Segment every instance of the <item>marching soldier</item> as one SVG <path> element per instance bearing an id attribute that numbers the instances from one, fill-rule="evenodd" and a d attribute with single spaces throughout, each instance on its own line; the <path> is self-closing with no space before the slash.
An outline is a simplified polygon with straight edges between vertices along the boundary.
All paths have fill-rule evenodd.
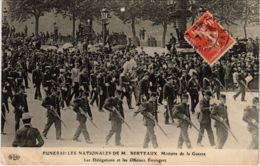
<path id="1" fill-rule="evenodd" d="M 91 84 L 91 93 L 90 97 L 91 99 L 90 103 L 92 106 L 95 100 L 96 102 L 97 107 L 98 105 L 98 100 L 97 85 L 97 80 L 96 73 L 92 73 L 90 76 Z"/>
<path id="2" fill-rule="evenodd" d="M 213 107 L 213 110 L 211 114 L 212 119 L 215 119 L 215 124 L 217 137 L 217 143 L 216 148 L 218 149 L 222 149 L 227 139 L 228 135 L 228 131 L 223 124 L 223 123 L 227 125 L 230 129 L 229 119 L 228 117 L 227 106 L 225 105 L 226 101 L 226 96 L 222 94 L 220 96 L 220 104 L 216 106 Z"/>
<path id="3" fill-rule="evenodd" d="M 197 143 L 199 146 L 204 146 L 201 144 L 204 133 L 204 129 L 205 131 L 206 129 L 208 136 L 211 146 L 215 146 L 215 142 L 213 133 L 211 125 L 211 119 L 210 114 L 211 116 L 210 107 L 210 98 L 212 95 L 213 94 L 209 91 L 205 91 L 203 99 L 200 102 L 200 112 L 198 113 L 198 117 L 200 125 L 200 130 L 198 138 Z"/>
<path id="4" fill-rule="evenodd" d="M 246 82 L 245 78 L 244 71 L 240 71 L 242 72 L 238 74 L 238 75 L 237 81 L 239 86 L 239 90 L 233 97 L 235 101 L 236 99 L 241 93 L 241 101 L 247 101 L 245 100 L 246 88 Z"/>
<path id="5" fill-rule="evenodd" d="M 41 91 L 42 75 L 38 65 L 36 65 L 36 69 L 32 71 L 32 80 L 34 85 L 35 83 L 35 89 L 36 87 L 35 92 L 34 99 L 38 99 L 38 96 L 40 101 L 42 98 Z"/>
<path id="6" fill-rule="evenodd" d="M 9 112 L 9 110 L 7 110 L 4 102 L 3 101 L 2 99 L 2 105 L 1 109 L 2 107 L 1 112 L 1 133 L 2 135 L 6 135 L 6 132 L 5 134 L 4 129 L 6 121 L 6 110 L 8 114 Z"/>
<path id="7" fill-rule="evenodd" d="M 73 109 L 77 114 L 77 118 L 75 119 L 79 121 L 79 125 L 73 137 L 73 140 L 76 141 L 81 141 L 78 138 L 80 135 L 82 133 L 85 139 L 86 143 L 92 144 L 92 141 L 90 139 L 89 133 L 88 133 L 86 125 L 87 117 L 88 115 L 91 120 L 93 119 L 92 116 L 91 110 L 89 106 L 88 96 L 85 91 L 85 93 L 82 94 L 82 96 L 74 100 L 74 104 L 75 104 Z"/>
<path id="8" fill-rule="evenodd" d="M 51 92 L 46 94 L 48 95 L 46 97 L 43 101 L 42 104 L 43 107 L 47 109 L 47 122 L 43 131 L 43 135 L 47 140 L 47 135 L 50 128 L 53 124 L 53 123 L 55 124 L 56 134 L 56 139 L 59 140 L 63 140 L 61 137 L 61 116 L 59 103 L 60 103 L 59 95 L 57 89 L 58 88 L 54 86 Z"/>
<path id="9" fill-rule="evenodd" d="M 60 74 L 58 78 L 58 83 L 60 87 L 61 92 L 60 96 L 61 95 L 61 104 L 62 110 L 65 106 L 64 103 L 66 100 L 68 89 L 66 86 L 66 79 L 64 73 L 65 73 L 65 69 L 60 69 Z"/>
<path id="10" fill-rule="evenodd" d="M 158 103 L 162 105 L 163 97 L 163 88 L 166 83 L 165 77 L 164 76 L 162 71 L 161 73 L 159 73 L 157 77 L 157 81 L 159 86 L 158 90 L 159 92 L 159 96 Z"/>
<path id="11" fill-rule="evenodd" d="M 81 87 L 82 85 L 84 87 L 84 91 L 89 93 L 89 77 L 86 67 L 84 70 L 83 68 L 83 71 L 80 75 L 79 83 Z"/>
<path id="12" fill-rule="evenodd" d="M 186 70 L 182 70 L 182 75 L 180 79 L 179 80 L 179 89 L 178 94 L 181 99 L 182 94 L 186 94 L 187 93 L 188 79 L 188 75 Z"/>
<path id="13" fill-rule="evenodd" d="M 103 77 L 104 75 L 103 73 L 99 73 L 99 75 L 97 77 L 97 85 L 98 101 L 98 108 L 99 112 L 102 112 L 102 108 L 105 102 L 107 94 L 105 93 L 107 93 L 105 83 L 105 81 Z"/>
<path id="14" fill-rule="evenodd" d="M 116 146 L 124 146 L 121 142 L 121 136 L 122 124 L 124 120 L 124 112 L 122 104 L 122 101 L 117 97 L 109 97 L 111 98 L 107 98 L 103 107 L 106 110 L 110 112 L 109 117 L 109 121 L 111 121 L 111 129 L 106 137 L 106 145 L 108 145 L 108 142 L 113 135 L 114 133 L 115 135 L 115 142 Z"/>
<path id="15" fill-rule="evenodd" d="M 177 118 L 178 120 L 178 126 L 176 126 L 180 128 L 180 135 L 178 141 L 178 148 L 181 149 L 183 145 L 183 142 L 185 142 L 188 149 L 192 148 L 189 137 L 188 133 L 188 129 L 190 124 L 189 122 L 191 119 L 189 109 L 188 100 L 188 96 L 187 94 L 183 94 L 182 96 L 181 103 L 175 106 L 175 110 L 173 114 L 174 118 Z"/>
<path id="16" fill-rule="evenodd" d="M 158 147 L 157 139 L 154 130 L 156 117 L 154 116 L 154 112 L 156 111 L 154 107 L 153 102 L 156 102 L 156 98 L 152 97 L 148 101 L 141 104 L 138 111 L 140 111 L 143 116 L 144 124 L 145 127 L 146 125 L 146 133 L 143 145 L 143 148 L 148 148 L 149 141 L 150 142 L 152 142 L 153 147 L 156 148 Z"/>
<path id="17" fill-rule="evenodd" d="M 169 118 L 171 118 L 171 121 L 174 122 L 173 118 L 173 114 L 172 110 L 173 112 L 174 101 L 176 97 L 175 90 L 173 84 L 173 79 L 171 76 L 169 79 L 168 77 L 168 81 L 164 86 L 164 91 L 163 89 L 164 95 L 164 99 L 165 99 L 167 103 L 166 107 L 166 111 L 164 113 L 165 120 L 165 124 L 170 124 L 169 122 Z"/>
<path id="18" fill-rule="evenodd" d="M 248 130 L 251 134 L 252 138 L 251 142 L 248 148 L 249 149 L 258 149 L 258 138 L 259 122 L 259 118 L 258 120 L 259 115 L 258 110 L 259 112 L 259 99 L 258 97 L 254 97 L 253 100 L 253 105 L 251 106 L 246 107 L 246 109 L 244 111 L 243 119 L 248 125 Z"/>
<path id="19" fill-rule="evenodd" d="M 22 114 L 25 112 L 28 112 L 28 107 L 25 94 L 22 93 L 24 93 L 23 89 L 21 89 L 17 87 L 16 89 L 15 87 L 15 93 L 11 103 L 12 104 L 14 108 L 15 118 L 15 131 L 17 131 L 20 127 L 20 119 L 22 118 Z"/>
<path id="20" fill-rule="evenodd" d="M 139 85 L 139 99 L 137 105 L 140 105 L 141 103 L 142 96 L 145 95 L 148 100 L 149 98 L 149 82 L 148 77 L 149 79 L 149 74 L 147 73 L 145 73 L 143 78 L 140 80 Z"/>
<path id="21" fill-rule="evenodd" d="M 199 92 L 198 94 L 199 87 L 199 83 L 197 79 L 197 74 L 198 73 L 194 72 L 193 73 L 190 80 L 188 82 L 188 90 L 190 94 L 191 100 L 191 111 L 194 115 L 195 112 L 195 109 L 199 101 Z"/>
<path id="22" fill-rule="evenodd" d="M 51 89 L 52 83 L 52 78 L 50 70 L 50 66 L 46 66 L 45 68 L 45 72 L 43 76 L 43 85 L 45 92 L 45 94 L 49 93 Z"/>
<path id="23" fill-rule="evenodd" d="M 120 83 L 121 95 L 120 99 L 123 100 L 123 97 L 126 96 L 127 100 L 127 102 L 129 109 L 133 109 L 132 105 L 131 104 L 132 95 L 131 97 L 132 92 L 131 94 L 130 82 L 129 73 L 122 72 L 120 76 Z"/>
<path id="24" fill-rule="evenodd" d="M 22 118 L 22 122 L 23 120 L 24 127 L 20 129 L 16 132 L 14 140 L 12 144 L 13 147 L 42 147 L 44 144 L 44 140 L 43 140 L 39 131 L 37 128 L 32 127 L 31 122 L 31 117 L 28 112 L 27 113 L 23 113 Z"/>

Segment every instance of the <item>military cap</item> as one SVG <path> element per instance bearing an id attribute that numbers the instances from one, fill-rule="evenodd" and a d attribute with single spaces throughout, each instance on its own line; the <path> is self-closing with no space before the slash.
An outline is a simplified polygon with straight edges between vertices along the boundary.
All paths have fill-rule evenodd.
<path id="1" fill-rule="evenodd" d="M 225 94 L 221 94 L 220 97 L 221 98 L 226 99 L 226 95 Z"/>
<path id="2" fill-rule="evenodd" d="M 189 98 L 188 94 L 182 94 L 182 99 L 186 99 L 184 98 L 188 99 Z"/>
<path id="3" fill-rule="evenodd" d="M 208 90 L 204 92 L 204 95 L 211 96 L 212 96 L 212 95 L 211 91 Z"/>

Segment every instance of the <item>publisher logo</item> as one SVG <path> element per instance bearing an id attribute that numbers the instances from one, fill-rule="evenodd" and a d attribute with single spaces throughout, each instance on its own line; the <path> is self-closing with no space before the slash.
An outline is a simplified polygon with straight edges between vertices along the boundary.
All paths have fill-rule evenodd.
<path id="1" fill-rule="evenodd" d="M 20 159 L 20 155 L 16 154 L 10 154 L 8 157 L 9 160 L 15 160 L 13 161 L 18 160 Z"/>

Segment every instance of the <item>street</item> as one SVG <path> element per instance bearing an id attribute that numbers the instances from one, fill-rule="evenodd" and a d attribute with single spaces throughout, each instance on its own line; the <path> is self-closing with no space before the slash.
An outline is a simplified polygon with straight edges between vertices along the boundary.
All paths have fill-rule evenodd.
<path id="1" fill-rule="evenodd" d="M 55 138 L 55 128 L 53 124 L 45 140 L 44 147 L 90 147 L 111 148 L 115 147 L 114 138 L 113 136 L 110 140 L 109 145 L 105 145 L 105 138 L 110 129 L 110 123 L 108 119 L 109 112 L 98 112 L 95 102 L 91 107 L 94 121 L 98 127 L 98 129 L 93 126 L 88 120 L 87 123 L 87 127 L 90 137 L 94 144 L 86 144 L 82 135 L 80 136 L 81 142 L 76 142 L 72 140 L 75 131 L 78 126 L 78 121 L 76 121 L 76 114 L 72 109 L 72 108 L 61 111 L 61 117 L 66 124 L 68 129 L 62 126 L 62 133 L 63 141 L 57 141 Z M 248 92 L 246 94 L 246 98 L 247 102 L 241 102 L 239 96 L 235 102 L 233 96 L 235 92 L 226 92 L 229 117 L 231 128 L 238 140 L 239 144 L 235 142 L 230 133 L 224 148 L 227 149 L 246 149 L 251 140 L 251 136 L 247 130 L 247 125 L 242 119 L 244 108 L 251 104 L 252 98 L 258 94 L 256 93 L 252 94 Z M 133 112 L 137 110 L 138 107 L 132 110 L 128 109 L 125 98 L 124 103 L 125 119 L 131 127 L 132 131 L 128 129 L 126 125 L 123 124 L 121 139 L 125 147 L 142 147 L 143 142 L 145 135 L 146 129 L 143 123 L 142 116 L 140 113 L 133 119 Z M 163 113 L 165 110 L 164 106 L 159 106 L 158 115 L 159 123 L 169 136 L 167 137 L 160 131 L 158 127 L 155 127 L 155 131 L 158 143 L 160 148 L 177 148 L 177 143 L 179 135 L 179 128 L 176 127 L 176 122 L 172 125 L 165 125 L 164 120 Z M 32 125 L 37 128 L 42 132 L 47 119 L 46 116 L 46 111 L 41 105 L 41 101 L 33 99 L 35 89 L 34 89 L 32 84 L 30 81 L 30 89 L 27 89 L 27 99 L 29 107 L 29 111 L 32 117 Z M 10 112 L 6 115 L 7 123 L 5 127 L 5 131 L 8 135 L 2 135 L 2 146 L 6 147 L 11 146 L 14 138 L 14 117 L 13 108 L 9 101 Z M 193 128 L 189 129 L 189 134 L 193 149 L 194 148 L 212 148 L 209 144 L 209 142 L 206 131 L 202 143 L 205 147 L 198 147 L 196 143 L 198 135 L 198 132 Z M 196 118 L 196 114 L 191 114 L 192 120 L 199 129 L 198 121 Z M 212 122 L 213 133 L 216 139 L 215 129 Z M 196 112 L 199 112 L 199 105 L 197 105 Z M 211 103 L 215 102 L 214 97 Z M 133 98 L 133 106 L 135 102 Z M 186 148 L 185 144 L 182 148 Z M 20 124 L 22 125 L 22 120 Z M 44 95 L 43 89 L 42 92 Z"/>

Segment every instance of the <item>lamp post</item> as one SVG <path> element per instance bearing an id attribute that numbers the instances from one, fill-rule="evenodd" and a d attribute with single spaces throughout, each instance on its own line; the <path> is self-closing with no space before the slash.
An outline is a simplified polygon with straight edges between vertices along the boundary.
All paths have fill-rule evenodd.
<path id="1" fill-rule="evenodd" d="M 181 48 L 185 48 L 189 47 L 189 44 L 185 41 L 184 36 L 184 34 L 187 28 L 187 19 L 192 15 L 190 11 L 188 9 L 188 4 L 187 0 L 167 0 L 167 4 L 169 5 L 173 5 L 174 4 L 175 8 L 173 13 L 172 11 L 172 16 L 176 18 L 176 30 L 177 30 L 179 34 L 178 40 L 180 49 Z"/>
<path id="2" fill-rule="evenodd" d="M 109 16 L 109 11 L 105 8 L 104 7 L 101 11 L 101 15 L 102 27 L 103 44 L 105 45 L 106 44 L 107 32 L 107 25 L 110 23 L 108 22 Z"/>
<path id="3" fill-rule="evenodd" d="M 3 13 L 3 24 L 7 24 L 8 23 L 7 20 L 7 16 L 8 12 L 6 8 L 4 8 Z"/>

